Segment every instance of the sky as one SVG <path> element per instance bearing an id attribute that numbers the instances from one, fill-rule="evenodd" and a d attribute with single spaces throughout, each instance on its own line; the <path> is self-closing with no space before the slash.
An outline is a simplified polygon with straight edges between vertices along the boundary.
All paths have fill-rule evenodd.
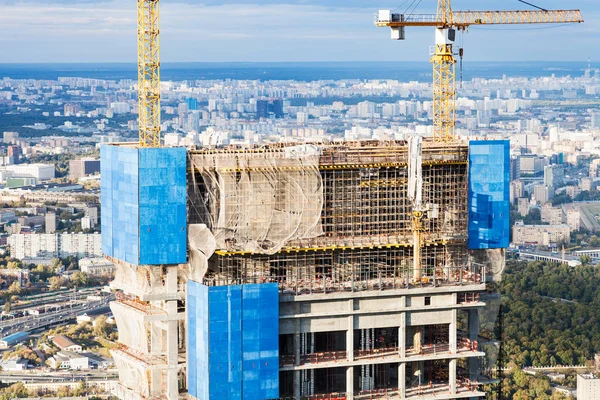
<path id="1" fill-rule="evenodd" d="M 389 28 L 375 28 L 374 15 L 378 9 L 395 9 L 400 12 L 435 13 L 437 0 L 236 0 L 230 1 L 208 0 L 161 0 L 161 57 L 163 62 L 299 62 L 326 61 L 427 61 L 434 38 L 433 28 L 408 28 L 405 41 L 391 41 Z M 0 63 L 136 62 L 136 0 L 0 0 Z M 600 56 L 596 55 L 600 40 L 600 0 L 528 0 L 547 9 L 581 8 L 585 20 L 584 24 L 473 27 L 460 39 L 465 49 L 465 59 L 471 61 L 583 61 L 590 57 L 600 65 Z M 515 0 L 453 0 L 454 10 L 472 10 L 533 9 Z"/>

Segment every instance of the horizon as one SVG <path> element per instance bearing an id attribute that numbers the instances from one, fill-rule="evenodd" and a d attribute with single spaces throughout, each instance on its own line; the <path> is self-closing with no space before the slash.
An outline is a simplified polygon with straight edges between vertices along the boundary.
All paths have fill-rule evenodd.
<path id="1" fill-rule="evenodd" d="M 381 0 L 377 3 L 354 0 L 238 0 L 234 1 L 210 0 L 170 0 L 161 2 L 161 51 L 163 61 L 179 62 L 254 62 L 273 60 L 284 62 L 313 60 L 332 61 L 374 60 L 397 61 L 429 61 L 429 47 L 434 41 L 434 29 L 407 28 L 405 41 L 398 43 L 390 40 L 389 29 L 375 27 L 373 17 L 378 9 L 393 9 L 406 14 L 435 14 L 435 2 L 431 0 L 406 8 L 388 0 Z M 0 63 L 44 63 L 135 62 L 137 51 L 137 21 L 135 4 L 116 0 L 49 0 L 42 4 L 33 0 L 0 0 L 0 42 L 4 50 L 0 55 Z M 485 61 L 489 59 L 524 61 L 543 61 L 552 53 L 552 58 L 570 60 L 593 56 L 600 36 L 600 6 L 596 0 L 577 0 L 567 8 L 580 8 L 586 22 L 582 24 L 558 24 L 534 26 L 473 26 L 457 43 L 464 43 L 466 59 Z M 453 9 L 533 9 L 515 0 L 489 0 L 483 8 L 479 0 L 454 0 Z M 565 8 L 564 0 L 544 0 L 543 6 L 548 9 Z"/>

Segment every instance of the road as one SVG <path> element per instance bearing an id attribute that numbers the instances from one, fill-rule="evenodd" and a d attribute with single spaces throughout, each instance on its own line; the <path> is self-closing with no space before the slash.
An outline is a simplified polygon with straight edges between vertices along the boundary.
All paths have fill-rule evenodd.
<path id="1" fill-rule="evenodd" d="M 16 332 L 25 331 L 31 331 L 62 323 L 74 319 L 79 315 L 86 313 L 108 311 L 110 301 L 114 300 L 114 295 L 111 295 L 99 301 L 90 301 L 78 302 L 70 307 L 37 316 L 28 316 L 0 322 L 0 338 Z"/>
<path id="2" fill-rule="evenodd" d="M 60 371 L 54 372 L 49 372 L 37 370 L 31 370 L 27 372 L 20 371 L 16 372 L 3 371 L 0 375 L 0 382 L 5 383 L 25 382 L 24 383 L 51 381 L 49 382 L 64 382 L 81 380 L 94 381 L 114 379 L 118 379 L 118 374 L 117 370 L 111 369 L 109 370 L 92 370 L 83 372 L 64 372 Z"/>

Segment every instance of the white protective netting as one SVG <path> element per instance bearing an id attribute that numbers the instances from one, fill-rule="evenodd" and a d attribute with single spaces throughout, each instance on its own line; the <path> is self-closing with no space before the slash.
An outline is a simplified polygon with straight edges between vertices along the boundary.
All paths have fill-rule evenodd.
<path id="1" fill-rule="evenodd" d="M 149 392 L 150 384 L 147 372 L 144 364 L 133 359 L 117 350 L 118 351 L 110 351 L 119 373 L 119 380 L 122 385 L 136 393 L 140 394 L 144 398 L 148 398 L 150 393 Z"/>
<path id="2" fill-rule="evenodd" d="M 115 264 L 115 278 L 111 283 L 111 287 L 125 292 L 131 294 L 138 296 L 149 294 L 163 294 L 167 291 L 160 266 L 137 266 L 127 265 L 117 262 Z"/>
<path id="3" fill-rule="evenodd" d="M 184 281 L 191 280 L 198 282 L 202 282 L 208 269 L 208 260 L 215 252 L 217 244 L 215 237 L 208 227 L 204 224 L 191 224 L 188 228 L 189 262 L 185 271 L 183 272 L 184 276 Z"/>
<path id="4" fill-rule="evenodd" d="M 116 302 L 111 302 L 110 307 L 113 314 L 117 325 L 120 343 L 138 352 L 145 354 L 149 354 L 149 324 L 144 321 L 144 315 L 138 311 L 120 303 Z"/>
<path id="5" fill-rule="evenodd" d="M 304 145 L 262 152 L 233 152 L 196 154 L 192 156 L 193 168 L 200 173 L 206 187 L 207 195 L 196 195 L 195 199 L 204 199 L 205 204 L 193 204 L 197 207 L 205 207 L 204 214 L 208 226 L 214 234 L 217 248 L 232 251 L 242 251 L 263 254 L 274 254 L 279 251 L 291 240 L 316 238 L 324 233 L 321 224 L 321 215 L 323 208 L 323 183 L 319 168 L 321 148 L 313 145 Z"/>

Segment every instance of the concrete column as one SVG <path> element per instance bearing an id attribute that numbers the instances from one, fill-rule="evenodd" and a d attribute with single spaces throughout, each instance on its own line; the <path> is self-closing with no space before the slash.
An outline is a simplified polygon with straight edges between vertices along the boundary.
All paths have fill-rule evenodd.
<path id="1" fill-rule="evenodd" d="M 293 372 L 294 379 L 293 377 L 293 383 L 294 399 L 296 400 L 300 400 L 302 395 L 301 390 L 301 371 L 297 370 Z"/>
<path id="2" fill-rule="evenodd" d="M 178 344 L 178 322 L 174 320 L 166 322 L 166 330 L 163 330 L 163 334 L 166 335 L 166 357 L 168 366 L 168 370 L 166 374 L 167 400 L 177 400 L 179 396 L 178 369 L 178 352 L 179 348 Z M 178 290 L 177 272 L 178 266 L 168 266 L 165 283 L 169 294 L 176 294 Z M 167 301 L 165 306 L 168 316 L 175 319 L 178 311 L 177 306 L 177 301 Z"/>
<path id="3" fill-rule="evenodd" d="M 178 369 L 178 321 L 168 321 L 168 328 L 166 332 L 167 336 L 167 359 L 169 368 L 167 374 L 167 400 L 178 400 L 179 396 Z"/>
<path id="4" fill-rule="evenodd" d="M 158 327 L 156 322 L 151 323 L 150 334 L 150 354 L 155 355 L 162 355 L 162 336 L 164 331 Z M 160 394 L 162 391 L 161 371 L 156 369 L 150 371 L 150 394 L 151 396 Z"/>
<path id="5" fill-rule="evenodd" d="M 472 341 L 476 341 L 478 340 L 479 330 L 479 314 L 477 309 L 472 309 L 470 310 L 469 311 L 468 317 L 469 331 L 469 339 Z"/>
<path id="6" fill-rule="evenodd" d="M 450 394 L 455 394 L 457 393 L 456 380 L 456 375 L 457 361 L 458 360 L 454 359 L 449 362 L 449 380 Z"/>
<path id="7" fill-rule="evenodd" d="M 346 396 L 347 400 L 353 400 L 354 398 L 354 368 L 353 366 L 349 366 L 346 371 Z"/>
<path id="8" fill-rule="evenodd" d="M 293 336 L 294 356 L 294 361 L 296 366 L 300 366 L 301 352 L 300 334 L 296 332 Z"/>
<path id="9" fill-rule="evenodd" d="M 400 363 L 398 367 L 398 382 L 399 398 L 401 399 L 405 399 L 406 397 L 406 363 Z"/>
<path id="10" fill-rule="evenodd" d="M 477 309 L 471 309 L 468 314 L 469 334 L 469 338 L 472 343 L 478 342 L 479 336 L 479 314 Z M 470 381 L 476 381 L 478 376 L 479 370 L 479 362 L 477 358 L 468 358 L 469 377 Z"/>
<path id="11" fill-rule="evenodd" d="M 398 333 L 398 339 L 399 355 L 402 359 L 406 357 L 406 328 L 407 312 L 400 312 L 400 325 Z M 400 300 L 400 305 L 402 309 L 406 308 L 406 298 L 404 295 Z"/>
<path id="12" fill-rule="evenodd" d="M 452 354 L 456 354 L 457 352 L 457 311 L 458 310 L 455 309 L 451 310 L 451 320 L 449 328 L 449 345 L 450 353 Z"/>
<path id="13" fill-rule="evenodd" d="M 350 315 L 348 318 L 348 325 L 346 333 L 346 343 L 347 359 L 352 362 L 354 359 L 354 316 Z M 354 300 L 348 300 L 350 313 L 354 312 Z"/>

